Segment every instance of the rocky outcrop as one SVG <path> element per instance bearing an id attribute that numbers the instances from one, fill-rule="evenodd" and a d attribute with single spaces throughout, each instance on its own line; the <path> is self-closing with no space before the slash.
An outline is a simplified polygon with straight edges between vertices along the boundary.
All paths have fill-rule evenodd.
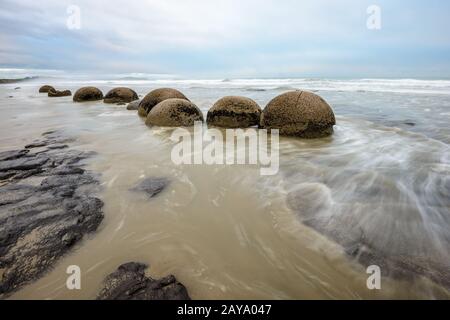
<path id="1" fill-rule="evenodd" d="M 94 195 L 98 187 L 97 177 L 83 168 L 81 161 L 91 156 L 91 153 L 71 149 L 69 145 L 74 140 L 64 136 L 59 132 L 48 132 L 39 140 L 23 149 L 0 152 L 0 298 L 4 297 L 26 284 L 39 278 L 55 264 L 61 256 L 66 253 L 88 233 L 96 230 L 103 218 L 102 208 L 104 203 Z"/>
<path id="2" fill-rule="evenodd" d="M 105 95 L 104 99 L 104 103 L 128 103 L 130 102 L 138 99 L 138 96 L 136 92 L 129 88 L 123 87 L 119 87 L 111 90 Z"/>
<path id="3" fill-rule="evenodd" d="M 158 104 L 154 107 L 152 109 L 148 115 L 146 121 L 146 125 L 166 126 L 170 127 L 183 126 L 193 126 L 195 121 L 203 121 L 203 117 L 202 113 L 198 107 L 191 102 L 187 100 L 183 99 L 167 99 Z"/>
<path id="4" fill-rule="evenodd" d="M 146 265 L 142 263 L 130 262 L 119 266 L 117 270 L 111 274 L 105 279 L 103 287 L 97 297 L 98 300 L 190 300 L 187 290 L 172 274 L 160 279 L 153 279 L 145 275 Z"/>
<path id="5" fill-rule="evenodd" d="M 207 115 L 207 121 L 208 125 L 229 128 L 244 128 L 259 125 L 260 119 L 261 109 L 257 103 L 251 99 L 245 97 L 233 96 L 227 96 L 218 100 L 208 112 Z"/>
<path id="6" fill-rule="evenodd" d="M 261 119 L 261 127 L 268 129 L 279 129 L 280 135 L 293 136 L 304 138 L 318 138 L 328 136 L 332 134 L 335 123 L 335 117 L 333 111 L 326 101 L 316 94 L 304 91 L 297 90 L 288 92 L 280 95 L 271 100 L 262 112 Z"/>
<path id="7" fill-rule="evenodd" d="M 39 88 L 39 93 L 47 93 L 51 90 L 53 90 L 54 92 L 55 88 L 49 85 L 44 85 Z"/>
<path id="8" fill-rule="evenodd" d="M 146 95 L 139 105 L 138 114 L 143 117 L 146 117 L 153 107 L 154 107 L 161 102 L 167 99 L 171 99 L 176 98 L 181 99 L 188 100 L 183 93 L 175 89 L 169 88 L 160 88 L 152 91 Z"/>
<path id="9" fill-rule="evenodd" d="M 76 102 L 95 101 L 104 99 L 103 98 L 103 94 L 98 88 L 94 87 L 82 87 L 76 91 L 73 97 L 73 101 Z"/>

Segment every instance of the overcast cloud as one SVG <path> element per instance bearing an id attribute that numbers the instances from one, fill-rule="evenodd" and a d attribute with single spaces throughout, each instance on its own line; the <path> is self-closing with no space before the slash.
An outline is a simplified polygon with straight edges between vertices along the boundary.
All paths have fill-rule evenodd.
<path id="1" fill-rule="evenodd" d="M 96 1 L 78 0 L 69 1 L 61 0 L 0 0 L 0 68 L 24 68 L 66 70 L 70 72 L 171 74 L 189 77 L 423 77 L 449 78 L 450 73 L 450 22 L 448 18 L 450 3 L 442 0 L 414 1 L 386 0 L 375 1 L 357 0 L 307 0 L 303 1 L 287 0 L 157 0 Z M 379 5 L 382 13 L 381 30 L 366 29 L 367 7 L 373 4 Z M 67 29 L 67 7 L 77 5 L 81 11 L 81 30 Z"/>

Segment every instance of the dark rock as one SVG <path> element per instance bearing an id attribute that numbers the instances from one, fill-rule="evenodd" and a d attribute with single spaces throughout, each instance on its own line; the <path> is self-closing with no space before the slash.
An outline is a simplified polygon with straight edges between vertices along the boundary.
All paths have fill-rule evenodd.
<path id="1" fill-rule="evenodd" d="M 165 100 L 174 98 L 188 100 L 184 94 L 179 91 L 175 89 L 169 88 L 160 88 L 154 90 L 147 94 L 141 102 L 138 109 L 138 114 L 143 117 L 146 117 L 153 107 L 154 107 L 161 102 Z"/>
<path id="2" fill-rule="evenodd" d="M 138 99 L 138 96 L 136 92 L 129 88 L 123 87 L 119 87 L 111 90 L 105 95 L 104 99 L 104 103 L 128 103 L 130 102 Z"/>
<path id="3" fill-rule="evenodd" d="M 50 171 L 51 175 L 71 175 L 82 174 L 86 171 L 85 170 L 79 167 L 73 166 L 66 166 L 62 165 Z"/>
<path id="4" fill-rule="evenodd" d="M 26 149 L 29 149 L 42 147 L 46 146 L 48 143 L 45 141 L 38 141 L 33 143 L 32 143 L 25 146 Z"/>
<path id="5" fill-rule="evenodd" d="M 96 230 L 103 218 L 102 208 L 104 203 L 92 195 L 98 189 L 98 181 L 93 174 L 82 169 L 80 161 L 90 156 L 91 154 L 58 146 L 59 141 L 66 141 L 71 139 L 62 136 L 59 131 L 45 133 L 45 143 L 50 149 L 39 154 L 18 150 L 1 153 L 0 170 L 3 176 L 9 176 L 0 187 L 0 266 L 2 273 L 0 280 L 0 298 L 5 297 L 26 284 L 39 278 L 55 265 L 58 259 L 83 238 L 85 234 Z"/>
<path id="6" fill-rule="evenodd" d="M 21 149 L 19 150 L 15 150 L 0 152 L 0 161 L 8 160 L 12 160 L 20 158 L 29 153 L 29 150 L 25 149 Z"/>
<path id="7" fill-rule="evenodd" d="M 24 179 L 38 174 L 42 172 L 43 171 L 41 167 L 38 167 L 38 168 L 27 170 L 15 170 L 7 171 L 4 176 L 9 175 L 9 180 L 13 181 L 16 180 Z"/>
<path id="8" fill-rule="evenodd" d="M 35 190 L 35 188 L 31 186 L 16 184 L 11 184 L 13 185 L 2 186 L 0 190 L 1 190 L 0 197 L 0 206 L 1 206 L 12 203 L 16 203 L 28 198 L 32 196 L 32 194 Z"/>
<path id="9" fill-rule="evenodd" d="M 170 181 L 166 178 L 162 178 L 158 177 L 159 178 L 147 178 L 143 180 L 136 186 L 129 190 L 133 191 L 142 192 L 146 193 L 149 197 L 153 197 L 160 193 L 161 192 L 169 185 Z"/>
<path id="10" fill-rule="evenodd" d="M 3 180 L 8 179 L 14 176 L 15 176 L 16 172 L 14 171 L 9 171 L 7 172 L 0 172 L 0 181 Z"/>
<path id="11" fill-rule="evenodd" d="M 182 126 L 193 126 L 196 121 L 200 121 L 203 122 L 203 117 L 202 113 L 198 107 L 190 101 L 183 99 L 166 99 L 152 108 L 152 110 L 147 114 L 146 125 L 167 126 L 171 127 Z"/>
<path id="12" fill-rule="evenodd" d="M 40 167 L 48 161 L 48 158 L 43 157 L 39 158 L 29 157 L 27 158 L 20 158 L 18 159 L 1 161 L 0 164 L 0 172 L 4 171 L 17 170 L 26 170 L 35 169 Z"/>
<path id="13" fill-rule="evenodd" d="M 276 97 L 270 101 L 263 111 L 261 117 L 261 128 L 272 129 L 279 129 L 280 135 L 295 136 L 303 138 L 318 138 L 328 136 L 332 134 L 335 123 L 335 117 L 333 111 L 326 101 L 319 96 L 313 93 L 304 91 L 297 90 L 284 93 Z"/>
<path id="14" fill-rule="evenodd" d="M 56 97 L 71 96 L 72 94 L 70 90 L 65 90 L 61 91 L 57 90 L 49 90 L 48 93 L 48 97 Z"/>
<path id="15" fill-rule="evenodd" d="M 14 90 L 18 90 L 22 88 L 20 87 L 15 87 Z"/>
<path id="16" fill-rule="evenodd" d="M 154 279 L 145 276 L 146 265 L 141 263 L 130 262 L 122 265 L 105 279 L 103 287 L 97 297 L 98 300 L 190 300 L 187 290 L 172 274 L 160 279 Z"/>
<path id="17" fill-rule="evenodd" d="M 70 232 L 68 232 L 63 236 L 61 240 L 65 246 L 72 246 L 78 239 L 78 234 Z"/>
<path id="18" fill-rule="evenodd" d="M 56 144 L 48 146 L 48 149 L 52 150 L 57 149 L 63 149 L 68 148 L 68 145 L 64 144 Z"/>
<path id="19" fill-rule="evenodd" d="M 95 181 L 93 177 L 89 175 L 69 174 L 64 175 L 58 175 L 50 176 L 44 179 L 41 184 L 42 190 L 46 190 L 64 186 L 68 186 L 76 188 L 82 185 L 87 184 L 91 184 Z"/>
<path id="20" fill-rule="evenodd" d="M 76 102 L 93 101 L 102 100 L 103 98 L 103 94 L 98 88 L 92 87 L 82 87 L 76 91 L 73 97 L 73 101 Z"/>
<path id="21" fill-rule="evenodd" d="M 53 90 L 55 90 L 54 87 L 53 87 L 49 85 L 43 85 L 45 86 L 41 86 L 39 89 L 39 92 L 42 93 L 47 93 L 51 90 L 55 91 Z"/>
<path id="22" fill-rule="evenodd" d="M 229 128 L 245 128 L 258 125 L 260 121 L 261 109 L 257 103 L 251 99 L 245 97 L 231 96 L 227 96 L 218 100 L 208 112 L 207 115 L 207 124 L 215 126 Z"/>
<path id="23" fill-rule="evenodd" d="M 127 106 L 127 110 L 138 110 L 140 102 L 141 102 L 141 100 L 138 100 L 130 102 Z"/>
<path id="24" fill-rule="evenodd" d="M 41 136 L 45 136 L 54 134 L 60 132 L 57 130 L 50 130 L 48 131 L 47 131 L 41 134 L 43 135 Z"/>

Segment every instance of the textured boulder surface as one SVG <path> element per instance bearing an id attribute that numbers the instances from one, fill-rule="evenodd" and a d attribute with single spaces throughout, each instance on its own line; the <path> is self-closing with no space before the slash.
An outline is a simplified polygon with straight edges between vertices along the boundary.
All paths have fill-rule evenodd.
<path id="1" fill-rule="evenodd" d="M 139 105 L 141 101 L 142 100 L 135 100 L 137 101 L 133 101 L 129 103 L 128 102 L 127 109 L 128 110 L 137 110 L 139 109 Z"/>
<path id="2" fill-rule="evenodd" d="M 42 93 L 47 93 L 51 90 L 55 90 L 54 87 L 53 87 L 49 85 L 44 85 L 40 87 L 39 92 Z"/>
<path id="3" fill-rule="evenodd" d="M 129 88 L 123 87 L 119 87 L 111 90 L 105 95 L 104 100 L 105 103 L 128 103 L 130 102 L 138 99 L 138 96 L 136 92 Z"/>
<path id="4" fill-rule="evenodd" d="M 175 89 L 169 88 L 160 88 L 152 91 L 145 96 L 139 105 L 138 114 L 143 117 L 146 117 L 151 110 L 151 109 L 164 100 L 169 99 L 175 98 L 188 100 L 183 93 Z"/>
<path id="5" fill-rule="evenodd" d="M 57 90 L 49 90 L 48 93 L 48 97 L 56 97 L 71 96 L 72 94 L 70 90 L 65 90 L 61 91 Z"/>
<path id="6" fill-rule="evenodd" d="M 233 96 L 227 96 L 218 100 L 208 112 L 207 115 L 207 123 L 214 126 L 230 128 L 244 128 L 252 126 L 259 125 L 261 112 L 261 109 L 257 103 L 251 99 L 245 97 Z"/>
<path id="7" fill-rule="evenodd" d="M 328 136 L 332 134 L 335 123 L 335 117 L 333 111 L 326 101 L 316 94 L 304 91 L 297 90 L 288 92 L 280 95 L 271 100 L 262 112 L 261 119 L 261 127 L 268 129 L 279 129 L 281 135 L 302 137 L 303 138 L 318 138 Z"/>
<path id="8" fill-rule="evenodd" d="M 160 279 L 153 279 L 144 275 L 147 265 L 135 262 L 130 262 L 119 266 L 117 270 L 111 274 L 105 279 L 103 287 L 97 297 L 100 300 L 190 300 L 187 290 L 172 274 Z"/>
<path id="9" fill-rule="evenodd" d="M 82 161 L 90 157 L 92 153 L 71 149 L 69 145 L 73 140 L 57 131 L 45 133 L 42 139 L 28 145 L 23 149 L 0 152 L 0 298 L 3 298 L 30 282 L 39 278 L 52 268 L 59 258 L 66 253 L 88 233 L 96 230 L 103 218 L 102 208 L 104 203 L 94 195 L 99 187 L 97 176 L 83 169 Z"/>
<path id="10" fill-rule="evenodd" d="M 168 99 L 163 101 L 154 107 L 152 109 L 149 113 L 146 120 L 146 125 L 167 126 L 171 127 L 182 126 L 193 126 L 195 121 L 203 121 L 203 117 L 202 113 L 198 107 L 191 102 L 187 100 L 181 99 Z"/>
<path id="11" fill-rule="evenodd" d="M 73 101 L 75 102 L 92 101 L 102 100 L 103 98 L 103 94 L 98 88 L 94 87 L 82 87 L 76 91 L 73 97 Z"/>

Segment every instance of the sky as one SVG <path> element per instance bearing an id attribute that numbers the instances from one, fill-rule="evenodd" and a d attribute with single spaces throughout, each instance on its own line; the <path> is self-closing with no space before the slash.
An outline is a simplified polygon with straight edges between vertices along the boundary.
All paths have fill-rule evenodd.
<path id="1" fill-rule="evenodd" d="M 0 77 L 9 69 L 27 69 L 75 73 L 149 75 L 188 78 L 303 78 L 307 77 L 352 78 L 450 78 L 450 1 L 444 0 L 204 0 L 111 0 L 107 1 L 69 0 L 0 0 Z M 366 23 L 374 18 L 374 11 L 367 11 L 372 4 L 380 8 L 380 29 L 369 29 Z"/>

